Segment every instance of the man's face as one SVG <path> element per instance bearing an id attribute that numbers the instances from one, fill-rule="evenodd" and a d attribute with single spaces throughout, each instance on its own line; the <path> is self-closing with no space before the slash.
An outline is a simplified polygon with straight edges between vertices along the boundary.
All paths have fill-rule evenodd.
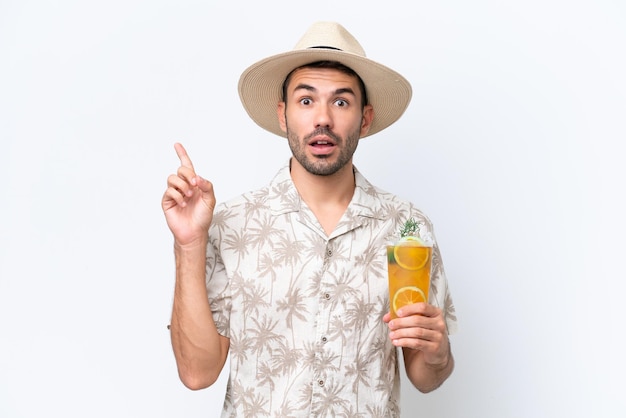
<path id="1" fill-rule="evenodd" d="M 281 102 L 278 107 L 278 115 L 281 127 L 286 132 L 291 150 L 296 160 L 311 174 L 326 176 L 334 174 L 351 161 L 360 137 L 368 132 L 373 116 L 373 110 L 368 104 L 363 110 L 361 106 L 362 100 L 358 80 L 354 77 L 334 69 L 314 68 L 302 68 L 293 73 L 287 89 L 286 102 Z"/>

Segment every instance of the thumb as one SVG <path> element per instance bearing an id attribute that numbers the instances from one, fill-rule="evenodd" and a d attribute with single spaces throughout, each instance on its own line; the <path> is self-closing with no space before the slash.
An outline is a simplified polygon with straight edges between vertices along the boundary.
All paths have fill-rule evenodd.
<path id="1" fill-rule="evenodd" d="M 200 176 L 195 177 L 197 187 L 202 191 L 202 197 L 205 202 L 213 209 L 215 205 L 215 198 L 213 184 L 209 181 Z"/>

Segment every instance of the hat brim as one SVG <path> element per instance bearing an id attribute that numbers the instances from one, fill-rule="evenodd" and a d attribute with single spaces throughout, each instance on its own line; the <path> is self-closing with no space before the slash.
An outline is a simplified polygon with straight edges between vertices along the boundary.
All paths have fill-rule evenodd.
<path id="1" fill-rule="evenodd" d="M 285 138 L 286 134 L 280 127 L 276 111 L 278 103 L 282 100 L 282 85 L 288 74 L 294 69 L 313 62 L 326 60 L 337 61 L 349 67 L 359 75 L 365 84 L 369 103 L 374 107 L 374 119 L 368 132 L 364 137 L 373 135 L 397 121 L 407 108 L 412 96 L 411 84 L 399 73 L 381 64 L 362 56 L 342 51 L 319 48 L 292 51 L 272 56 L 253 64 L 244 71 L 239 79 L 238 88 L 240 98 L 245 110 L 254 122 L 264 129 Z"/>

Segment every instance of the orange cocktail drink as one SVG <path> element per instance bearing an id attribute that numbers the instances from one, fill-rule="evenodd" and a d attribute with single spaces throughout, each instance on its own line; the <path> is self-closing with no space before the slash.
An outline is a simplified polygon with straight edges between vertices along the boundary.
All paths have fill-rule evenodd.
<path id="1" fill-rule="evenodd" d="M 387 246 L 390 311 L 392 318 L 397 318 L 396 311 L 401 307 L 410 304 L 421 302 L 428 302 L 432 259 L 432 246 L 427 245 L 418 238 L 409 236 L 401 239 L 394 245 Z"/>

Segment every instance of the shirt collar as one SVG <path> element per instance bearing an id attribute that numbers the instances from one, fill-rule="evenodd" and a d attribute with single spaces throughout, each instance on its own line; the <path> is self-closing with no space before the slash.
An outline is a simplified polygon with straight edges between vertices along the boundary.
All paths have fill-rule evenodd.
<path id="1" fill-rule="evenodd" d="M 268 201 L 273 214 L 276 215 L 292 212 L 299 212 L 303 204 L 302 200 L 290 176 L 289 160 L 279 170 L 270 183 L 270 187 Z M 347 209 L 357 215 L 369 218 L 383 219 L 383 209 L 381 201 L 379 197 L 380 190 L 373 186 L 354 166 L 355 180 L 355 192 Z"/>

